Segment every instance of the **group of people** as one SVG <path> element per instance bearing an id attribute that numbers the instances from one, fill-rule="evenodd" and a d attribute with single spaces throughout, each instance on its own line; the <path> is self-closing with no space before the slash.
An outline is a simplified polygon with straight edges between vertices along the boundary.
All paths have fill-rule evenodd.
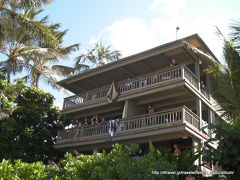
<path id="1" fill-rule="evenodd" d="M 99 118 L 99 116 L 98 115 L 94 115 L 89 121 L 87 117 L 86 116 L 83 124 L 80 120 L 75 120 L 74 125 L 73 123 L 74 127 L 77 127 L 88 126 L 95 125 L 99 125 L 106 124 L 108 121 L 103 117 Z M 146 111 L 147 114 L 154 113 L 155 111 L 152 105 L 149 105 Z"/>
<path id="2" fill-rule="evenodd" d="M 105 124 L 106 122 L 105 118 L 103 117 L 99 118 L 98 115 L 94 115 L 91 119 L 90 122 L 85 116 L 85 120 L 84 123 L 80 122 L 80 120 L 76 120 L 74 124 L 75 127 L 87 126 L 92 125 L 98 125 Z"/>

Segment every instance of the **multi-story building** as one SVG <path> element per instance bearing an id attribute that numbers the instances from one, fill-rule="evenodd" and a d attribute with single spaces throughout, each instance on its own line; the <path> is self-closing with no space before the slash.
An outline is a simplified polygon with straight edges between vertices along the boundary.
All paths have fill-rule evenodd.
<path id="1" fill-rule="evenodd" d="M 172 147 L 174 143 L 182 150 L 186 148 L 192 148 L 201 145 L 213 135 L 209 128 L 201 129 L 209 123 L 214 123 L 217 115 L 216 106 L 216 102 L 211 95 L 211 85 L 209 75 L 204 72 L 204 69 L 213 63 L 219 62 L 212 52 L 198 35 L 194 34 L 185 38 L 174 41 L 154 48 L 87 71 L 63 80 L 58 84 L 77 95 L 65 98 L 62 111 L 63 117 L 72 120 L 73 124 L 77 123 L 74 127 L 59 131 L 58 138 L 55 148 L 67 151 L 77 150 L 84 153 L 90 153 L 95 148 L 109 150 L 114 143 L 129 144 L 135 143 L 140 145 L 143 151 L 147 151 L 149 140 L 157 147 Z M 108 121 L 92 125 L 82 125 L 87 121 L 96 118 L 96 114 L 98 119 Z M 216 147 L 216 144 L 209 144 L 209 147 Z"/>

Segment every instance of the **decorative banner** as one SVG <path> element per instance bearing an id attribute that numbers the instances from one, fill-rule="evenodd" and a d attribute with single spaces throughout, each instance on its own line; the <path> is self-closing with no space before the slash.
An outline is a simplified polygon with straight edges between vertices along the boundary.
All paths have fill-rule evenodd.
<path id="1" fill-rule="evenodd" d="M 113 81 L 108 92 L 106 97 L 108 102 L 110 103 L 114 102 L 117 98 L 119 94 L 116 89 L 116 86 L 114 81 Z"/>

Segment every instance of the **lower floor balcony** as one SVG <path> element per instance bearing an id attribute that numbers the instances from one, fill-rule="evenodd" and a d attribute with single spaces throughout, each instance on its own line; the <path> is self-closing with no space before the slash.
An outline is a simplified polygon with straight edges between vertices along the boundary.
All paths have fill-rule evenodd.
<path id="1" fill-rule="evenodd" d="M 181 107 L 165 110 L 143 115 L 120 119 L 111 120 L 103 124 L 77 127 L 72 128 L 59 131 L 55 148 L 64 150 L 68 150 L 77 148 L 83 151 L 89 150 L 92 148 L 96 147 L 100 148 L 111 147 L 112 144 L 117 143 L 127 144 L 134 143 L 146 143 L 150 141 L 156 141 L 167 140 L 176 138 L 193 137 L 200 139 L 207 139 L 211 136 L 211 132 L 206 128 L 202 130 L 202 120 L 193 112 L 185 106 Z"/>

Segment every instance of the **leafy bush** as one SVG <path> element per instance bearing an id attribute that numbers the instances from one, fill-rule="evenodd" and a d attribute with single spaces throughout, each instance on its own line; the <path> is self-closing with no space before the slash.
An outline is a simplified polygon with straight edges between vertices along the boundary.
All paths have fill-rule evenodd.
<path id="1" fill-rule="evenodd" d="M 43 92 L 43 91 L 35 87 L 27 87 L 20 81 L 15 84 L 11 84 L 6 81 L 0 72 L 0 150 L 0 162 L 3 158 L 12 159 L 20 159 L 27 162 L 43 161 L 47 159 L 56 159 L 63 156 L 64 154 L 56 150 L 53 146 L 56 141 L 57 131 L 64 127 L 64 121 L 60 119 L 60 112 L 58 108 L 53 105 L 54 98 L 51 94 Z"/>
<path id="2" fill-rule="evenodd" d="M 165 171 L 188 170 L 196 170 L 196 167 L 190 163 L 187 165 L 182 166 L 177 159 L 181 158 L 191 162 L 197 157 L 194 155 L 189 155 L 189 153 L 184 153 L 177 158 L 172 156 L 169 152 L 162 153 L 157 150 L 150 144 L 150 149 L 149 153 L 137 159 L 133 157 L 135 153 L 139 151 L 139 146 L 137 145 L 123 146 L 116 143 L 110 153 L 103 152 L 96 157 L 92 155 L 82 155 L 75 157 L 68 153 L 65 155 L 65 159 L 61 161 L 61 167 L 50 165 L 45 165 L 41 162 L 29 163 L 22 162 L 21 160 L 17 160 L 12 163 L 10 161 L 4 160 L 0 164 L 0 179 L 8 180 L 25 179 L 35 179 L 39 180 L 43 179 L 66 180 L 115 180 L 130 180 L 147 179 L 168 180 L 183 179 L 183 177 L 174 175 L 157 175 L 152 173 L 152 171 Z"/>
<path id="3" fill-rule="evenodd" d="M 216 137 L 212 138 L 205 142 L 206 146 L 209 142 L 218 142 L 218 147 L 215 149 L 207 149 L 203 150 L 203 160 L 207 162 L 213 162 L 214 166 L 216 164 L 226 171 L 234 171 L 234 172 L 233 176 L 229 175 L 233 180 L 238 180 L 240 175 L 240 135 L 239 126 L 240 118 L 236 119 L 236 124 L 232 123 L 234 124 L 227 123 L 223 121 L 218 124 L 213 125 L 213 124 L 208 128 L 210 128 L 216 133 Z"/>

